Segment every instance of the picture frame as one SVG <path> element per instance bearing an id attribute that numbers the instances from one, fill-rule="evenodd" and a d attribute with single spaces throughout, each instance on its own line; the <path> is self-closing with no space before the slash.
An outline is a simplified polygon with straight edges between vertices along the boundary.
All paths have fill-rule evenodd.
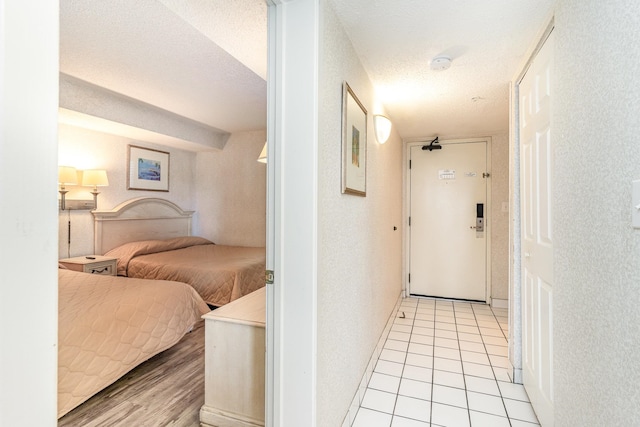
<path id="1" fill-rule="evenodd" d="M 366 197 L 367 140 L 367 110 L 359 100 L 356 95 L 346 81 L 343 82 L 342 111 L 342 193 Z"/>
<path id="2" fill-rule="evenodd" d="M 127 163 L 128 167 L 127 180 L 127 190 L 133 190 L 161 191 L 169 192 L 169 179 L 170 153 L 163 151 L 132 145 L 128 145 L 128 158 Z"/>

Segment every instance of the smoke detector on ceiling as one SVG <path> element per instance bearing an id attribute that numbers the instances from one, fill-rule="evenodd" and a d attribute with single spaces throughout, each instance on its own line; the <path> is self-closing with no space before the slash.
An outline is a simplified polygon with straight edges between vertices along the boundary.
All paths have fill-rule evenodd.
<path id="1" fill-rule="evenodd" d="M 452 62 L 450 57 L 444 56 L 437 56 L 431 60 L 430 65 L 431 70 L 438 71 L 442 71 L 447 69 L 450 68 Z"/>

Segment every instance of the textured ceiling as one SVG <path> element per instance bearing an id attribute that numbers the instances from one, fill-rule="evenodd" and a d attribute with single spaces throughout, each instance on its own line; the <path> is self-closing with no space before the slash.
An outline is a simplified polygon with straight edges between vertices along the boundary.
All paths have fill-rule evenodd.
<path id="1" fill-rule="evenodd" d="M 254 130 L 266 128 L 266 5 L 261 0 L 210 0 L 204 1 L 110 0 L 106 1 L 60 0 L 60 71 L 66 74 L 224 131 Z M 256 49 L 251 48 L 252 42 L 261 45 Z M 212 41 L 211 37 L 217 37 L 217 42 Z M 243 64 L 234 54 L 247 63 Z M 244 19 L 246 25 L 238 25 Z M 247 50 L 255 53 L 247 56 Z"/>
<path id="2" fill-rule="evenodd" d="M 266 128 L 266 104 L 267 22 L 265 0 L 61 0 L 60 68 L 63 73 L 227 132 Z M 550 16 L 553 0 L 330 0 L 345 28 L 396 129 L 402 137 L 489 135 L 508 130 L 508 83 L 526 59 L 525 55 Z M 453 61 L 450 70 L 430 71 L 429 61 L 437 55 L 449 55 Z"/>
<path id="3" fill-rule="evenodd" d="M 332 0 L 338 15 L 351 39 L 390 117 L 402 137 L 407 138 L 440 135 L 456 136 L 487 135 L 508 129 L 509 82 L 525 59 L 524 56 L 549 17 L 554 0 L 402 0 L 384 1 L 358 0 Z M 452 59 L 452 67 L 444 71 L 431 71 L 430 60 L 439 55 L 446 55 Z"/>

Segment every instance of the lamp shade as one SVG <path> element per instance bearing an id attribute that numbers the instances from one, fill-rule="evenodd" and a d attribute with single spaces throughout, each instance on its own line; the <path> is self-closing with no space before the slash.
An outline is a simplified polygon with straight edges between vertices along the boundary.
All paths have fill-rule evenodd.
<path id="1" fill-rule="evenodd" d="M 266 141 L 261 152 L 257 160 L 259 162 L 267 164 L 267 143 Z"/>
<path id="2" fill-rule="evenodd" d="M 77 185 L 78 181 L 76 168 L 68 166 L 58 166 L 58 183 L 63 185 L 67 184 L 72 185 Z"/>
<path id="3" fill-rule="evenodd" d="M 107 174 L 105 170 L 83 170 L 82 185 L 85 186 L 108 186 L 109 184 Z"/>
<path id="4" fill-rule="evenodd" d="M 374 128 L 376 136 L 378 143 L 383 144 L 387 141 L 390 135 L 392 125 L 390 120 L 386 117 L 381 115 L 374 115 Z"/>

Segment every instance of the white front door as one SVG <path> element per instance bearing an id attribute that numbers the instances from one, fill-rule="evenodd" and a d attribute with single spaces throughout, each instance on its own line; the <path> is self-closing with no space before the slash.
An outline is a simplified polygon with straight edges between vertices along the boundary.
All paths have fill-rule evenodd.
<path id="1" fill-rule="evenodd" d="M 523 338 L 523 381 L 532 404 L 542 426 L 553 425 L 553 351 L 552 328 L 553 278 L 552 183 L 553 149 L 550 116 L 552 94 L 551 83 L 553 64 L 553 33 L 537 55 L 519 86 L 520 113 L 521 192 L 522 233 L 521 237 Z"/>
<path id="2" fill-rule="evenodd" d="M 409 147 L 410 167 L 409 175 L 410 197 L 410 226 L 409 287 L 411 295 L 419 295 L 481 301 L 487 301 L 487 237 L 488 233 L 487 178 L 487 140 L 471 142 L 443 142 L 441 150 L 425 150 L 422 145 L 413 145 Z M 479 217 L 485 230 L 477 229 Z"/>

